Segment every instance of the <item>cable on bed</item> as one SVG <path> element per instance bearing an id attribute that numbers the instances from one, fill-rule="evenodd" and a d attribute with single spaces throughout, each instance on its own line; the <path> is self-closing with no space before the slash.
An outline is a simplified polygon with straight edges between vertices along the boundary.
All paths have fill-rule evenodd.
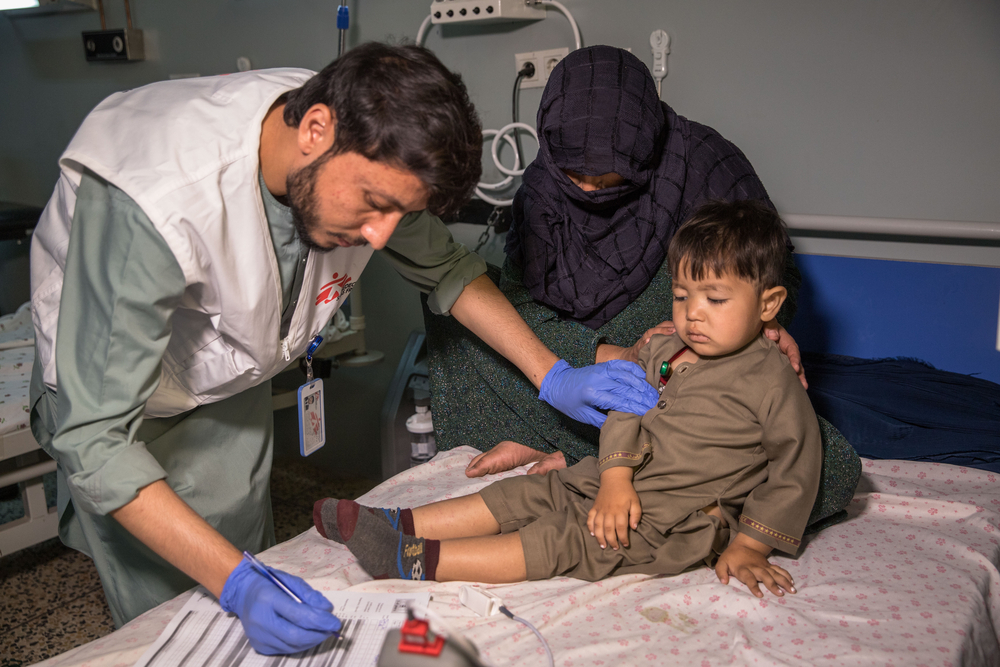
<path id="1" fill-rule="evenodd" d="M 516 616 L 505 607 L 502 604 L 498 609 L 501 613 L 511 619 L 521 623 L 530 629 L 539 639 L 545 651 L 548 661 L 549 667 L 554 667 L 554 658 L 548 643 L 538 629 L 531 623 L 522 617 Z"/>
<path id="2" fill-rule="evenodd" d="M 531 623 L 525 619 L 514 615 L 503 603 L 502 599 L 490 590 L 482 589 L 477 586 L 463 585 L 460 590 L 459 597 L 460 602 L 480 615 L 486 617 L 501 613 L 509 618 L 525 625 L 536 635 L 541 642 L 547 656 L 549 666 L 554 667 L 554 658 L 548 643 L 538 629 Z"/>

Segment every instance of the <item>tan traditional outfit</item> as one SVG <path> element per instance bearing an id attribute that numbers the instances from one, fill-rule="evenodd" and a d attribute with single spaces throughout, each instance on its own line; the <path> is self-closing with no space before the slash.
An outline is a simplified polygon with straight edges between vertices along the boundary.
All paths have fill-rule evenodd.
<path id="1" fill-rule="evenodd" d="M 818 489 L 823 456 L 817 420 L 806 393 L 784 354 L 765 336 L 759 336 L 743 348 L 725 356 L 678 364 L 664 386 L 657 406 L 642 416 L 612 412 L 600 433 L 600 459 L 589 457 L 574 466 L 542 476 L 526 476 L 501 480 L 480 493 L 504 532 L 520 531 L 529 580 L 563 575 L 592 580 L 625 573 L 675 574 L 701 562 L 710 564 L 738 531 L 785 553 L 796 553 Z M 637 530 L 630 532 L 630 547 L 602 549 L 587 528 L 587 517 L 599 489 L 601 471 L 617 466 L 634 467 L 633 485 L 640 498 L 643 513 Z M 652 385 L 659 386 L 661 366 L 685 346 L 677 334 L 654 337 L 641 353 L 639 361 Z M 706 514 L 703 510 L 717 503 L 724 519 Z"/>

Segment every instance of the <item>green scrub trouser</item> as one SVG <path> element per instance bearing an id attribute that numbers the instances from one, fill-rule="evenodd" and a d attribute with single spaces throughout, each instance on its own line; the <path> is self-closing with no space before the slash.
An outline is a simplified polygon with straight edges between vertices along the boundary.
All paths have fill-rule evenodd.
<path id="1" fill-rule="evenodd" d="M 269 485 L 272 460 L 273 418 L 270 382 L 265 383 L 221 402 L 204 405 L 172 418 L 145 419 L 136 436 L 166 471 L 168 484 L 195 511 L 239 549 L 257 553 L 275 544 Z M 58 468 L 59 535 L 64 544 L 93 558 L 117 628 L 146 611 L 195 586 L 197 582 L 163 560 L 122 527 L 112 516 L 76 511 L 63 468 Z M 37 416 L 47 428 L 54 425 L 51 402 L 44 398 L 36 403 Z"/>

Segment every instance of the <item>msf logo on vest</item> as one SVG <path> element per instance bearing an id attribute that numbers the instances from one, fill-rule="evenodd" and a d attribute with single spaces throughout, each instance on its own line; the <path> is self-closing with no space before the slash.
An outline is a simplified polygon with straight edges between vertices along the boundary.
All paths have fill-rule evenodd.
<path id="1" fill-rule="evenodd" d="M 321 287 L 316 299 L 316 305 L 326 304 L 340 298 L 342 292 L 344 296 L 350 294 L 356 283 L 352 281 L 351 277 L 345 274 L 341 277 L 336 271 L 332 276 L 332 280 Z"/>

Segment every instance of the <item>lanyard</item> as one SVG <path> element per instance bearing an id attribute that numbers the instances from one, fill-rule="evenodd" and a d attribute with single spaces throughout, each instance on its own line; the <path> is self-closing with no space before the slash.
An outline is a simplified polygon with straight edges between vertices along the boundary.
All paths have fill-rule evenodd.
<path id="1" fill-rule="evenodd" d="M 312 365 L 312 355 L 318 348 L 322 344 L 323 340 L 322 336 L 317 335 L 313 340 L 309 346 L 306 353 L 306 369 L 307 383 L 312 382 L 314 375 Z"/>

